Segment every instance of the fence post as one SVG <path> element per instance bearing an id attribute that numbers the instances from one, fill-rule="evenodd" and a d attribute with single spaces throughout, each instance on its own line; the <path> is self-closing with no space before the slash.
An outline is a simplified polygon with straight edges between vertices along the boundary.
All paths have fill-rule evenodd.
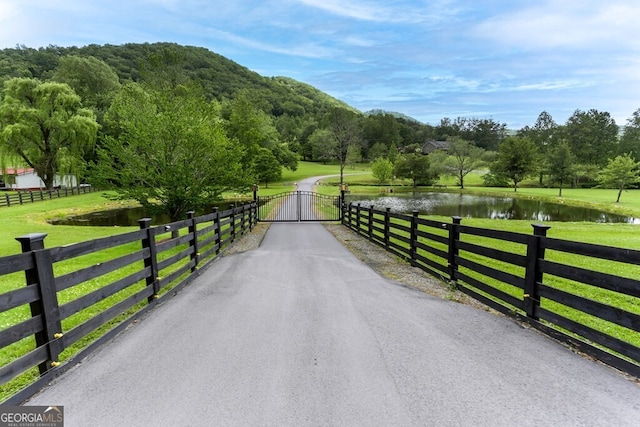
<path id="1" fill-rule="evenodd" d="M 372 239 L 373 235 L 373 213 L 374 205 L 370 205 L 368 212 L 368 235 L 369 239 Z"/>
<path id="2" fill-rule="evenodd" d="M 158 294 L 160 289 L 160 282 L 157 260 L 157 254 L 154 231 L 150 226 L 151 218 L 143 218 L 138 221 L 140 229 L 147 231 L 142 240 L 142 249 L 148 249 L 149 255 L 143 259 L 145 268 L 150 268 L 150 271 L 146 278 L 146 282 L 147 286 L 151 286 L 153 290 L 153 294 L 147 298 L 149 303 L 158 298 Z"/>
<path id="3" fill-rule="evenodd" d="M 391 208 L 387 207 L 385 211 L 384 228 L 384 240 L 385 248 L 389 250 L 390 242 L 390 212 Z"/>
<path id="4" fill-rule="evenodd" d="M 189 245 L 193 248 L 193 252 L 191 253 L 190 258 L 193 262 L 193 266 L 191 268 L 192 273 L 196 271 L 200 256 L 197 235 L 197 231 L 195 213 L 194 211 L 187 211 L 187 217 L 190 221 L 188 231 L 192 236 L 190 242 L 189 240 Z"/>
<path id="5" fill-rule="evenodd" d="M 418 239 L 417 232 L 417 222 L 419 211 L 414 210 L 411 217 L 410 224 L 410 261 L 412 265 L 415 265 L 414 261 L 416 260 L 417 256 L 417 243 Z"/>
<path id="6" fill-rule="evenodd" d="M 221 239 L 220 218 L 220 214 L 218 206 L 213 208 L 214 216 L 214 231 L 216 237 L 215 239 L 216 251 L 216 255 L 220 253 L 221 249 Z"/>
<path id="7" fill-rule="evenodd" d="M 544 259 L 545 252 L 545 248 L 542 242 L 542 238 L 546 236 L 547 230 L 552 227 L 542 224 L 532 224 L 535 233 L 529 237 L 527 247 L 527 261 L 525 275 L 525 279 L 523 301 L 523 309 L 528 317 L 539 321 L 537 310 L 540 304 L 540 298 L 539 294 L 538 283 L 542 282 L 542 278 L 543 274 L 540 270 L 540 259 Z"/>
<path id="8" fill-rule="evenodd" d="M 456 261 L 459 251 L 457 242 L 459 241 L 460 237 L 460 224 L 463 217 L 457 216 L 452 216 L 452 223 L 449 229 L 448 256 L 448 264 L 450 280 L 451 282 L 456 283 L 457 281 L 457 274 L 458 266 Z"/>
<path id="9" fill-rule="evenodd" d="M 358 203 L 356 207 L 356 230 L 358 234 L 361 234 L 361 229 L 360 231 L 361 223 L 361 218 L 360 213 L 361 207 L 361 203 Z"/>
<path id="10" fill-rule="evenodd" d="M 241 207 L 241 235 L 243 235 L 245 234 L 246 222 L 246 212 L 245 208 L 246 206 L 244 203 Z"/>
<path id="11" fill-rule="evenodd" d="M 5 193 L 7 207 L 11 206 L 10 198 L 8 192 L 6 195 Z"/>
<path id="12" fill-rule="evenodd" d="M 234 205 L 232 208 L 231 206 L 231 213 L 230 218 L 231 220 L 230 225 L 231 229 L 230 236 L 230 241 L 231 243 L 235 241 L 236 233 L 236 209 Z"/>
<path id="13" fill-rule="evenodd" d="M 26 286 L 38 286 L 40 299 L 30 303 L 31 317 L 42 316 L 42 331 L 35 333 L 36 347 L 47 346 L 48 360 L 38 365 L 41 376 L 49 370 L 59 365 L 58 358 L 63 349 L 62 330 L 59 307 L 55 285 L 55 280 L 51 255 L 49 250 L 45 250 L 44 243 L 45 233 L 34 233 L 15 238 L 21 245 L 23 253 L 31 251 L 35 266 L 31 269 L 25 271 Z"/>

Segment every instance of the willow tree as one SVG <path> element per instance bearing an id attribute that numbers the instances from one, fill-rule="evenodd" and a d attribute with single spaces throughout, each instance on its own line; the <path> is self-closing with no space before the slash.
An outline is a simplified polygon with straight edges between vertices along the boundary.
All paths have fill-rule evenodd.
<path id="1" fill-rule="evenodd" d="M 0 135 L 0 154 L 3 165 L 10 163 L 16 164 L 23 163 L 34 169 L 47 188 L 52 188 L 56 174 L 61 175 L 78 171 L 82 164 L 83 154 L 94 146 L 98 129 L 98 125 L 93 112 L 82 107 L 81 98 L 66 84 L 40 81 L 36 79 L 22 78 L 15 78 L 4 82 L 3 99 L 0 105 L 0 124 L 2 128 Z"/>

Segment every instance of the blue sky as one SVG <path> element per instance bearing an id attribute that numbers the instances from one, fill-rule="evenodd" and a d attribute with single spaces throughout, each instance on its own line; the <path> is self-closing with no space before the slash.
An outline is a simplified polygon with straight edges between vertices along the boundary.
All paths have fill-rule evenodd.
<path id="1" fill-rule="evenodd" d="M 376 108 L 401 112 L 427 123 L 436 124 L 444 117 L 492 118 L 514 129 L 533 124 L 541 111 L 548 111 L 560 125 L 577 109 L 608 111 L 621 126 L 640 106 L 640 2 L 636 0 L 326 0 L 28 0 L 0 0 L 0 49 L 21 44 L 31 47 L 166 41 L 207 48 L 265 76 L 285 75 L 312 85 L 363 111 Z"/>

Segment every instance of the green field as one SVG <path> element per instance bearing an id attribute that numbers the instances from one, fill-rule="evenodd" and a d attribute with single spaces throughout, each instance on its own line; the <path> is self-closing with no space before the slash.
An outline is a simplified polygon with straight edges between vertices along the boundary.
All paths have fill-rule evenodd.
<path id="1" fill-rule="evenodd" d="M 99 227 L 50 225 L 47 220 L 65 216 L 117 208 L 138 206 L 135 202 L 113 201 L 104 196 L 114 194 L 110 192 L 97 192 L 88 194 L 0 208 L 3 226 L 0 230 L 0 256 L 20 253 L 20 245 L 14 238 L 31 233 L 46 233 L 45 246 L 50 248 L 95 239 L 134 230 L 138 227 Z M 640 217 L 640 190 L 632 190 L 624 193 L 619 204 L 614 203 L 617 190 L 593 189 L 565 189 L 563 198 L 558 200 L 556 188 L 519 188 L 517 196 L 542 199 L 583 206 Z M 551 226 L 547 236 L 569 240 L 636 249 L 640 247 L 640 235 L 637 224 L 602 224 L 578 222 L 554 222 L 546 224 Z M 301 162 L 297 172 L 285 171 L 281 182 L 260 186 L 259 195 L 264 196 L 294 190 L 296 182 L 308 177 L 339 174 L 339 166 Z M 345 168 L 345 180 L 352 194 L 372 194 L 388 192 L 390 187 L 378 185 L 366 166 L 349 167 Z M 500 220 L 465 218 L 463 224 L 472 226 L 530 234 L 532 230 L 531 221 Z M 463 192 L 513 196 L 512 188 L 490 188 L 470 186 Z M 333 177 L 321 181 L 316 190 L 324 194 L 339 194 L 338 177 Z M 32 380 L 35 376 L 34 372 L 14 382 L 0 393 L 0 401 Z M 16 354 L 4 354 L 0 359 L 2 365 L 23 353 L 25 348 L 30 348 L 31 344 L 17 344 L 10 349 Z M 23 285 L 23 278 L 15 276 L 16 283 L 6 279 L 0 284 L 0 293 Z M 636 277 L 638 273 L 636 266 L 617 266 L 616 274 L 627 277 Z M 438 187 L 424 187 L 421 191 L 462 191 L 441 181 Z M 394 192 L 414 191 L 407 181 L 395 181 Z M 108 254 L 109 259 L 125 254 L 128 248 L 116 248 Z M 234 194 L 226 194 L 229 199 L 248 198 L 251 194 Z M 436 221 L 451 222 L 451 217 L 428 217 Z M 56 268 L 74 270 L 82 266 L 62 265 Z M 2 321 L 14 324 L 20 320 L 6 317 Z M 90 264 L 101 261 L 92 258 L 82 261 Z M 636 343 L 638 341 L 617 334 L 628 341 Z M 62 297 L 72 299 L 77 296 L 67 295 Z M 639 309 L 633 304 L 633 313 Z M 102 310 L 101 306 L 96 306 L 94 310 Z M 83 319 L 73 319 L 74 324 Z M 91 290 L 81 289 L 85 293 Z M 29 316 L 26 312 L 20 316 Z M 70 323 L 67 328 L 75 326 Z"/>

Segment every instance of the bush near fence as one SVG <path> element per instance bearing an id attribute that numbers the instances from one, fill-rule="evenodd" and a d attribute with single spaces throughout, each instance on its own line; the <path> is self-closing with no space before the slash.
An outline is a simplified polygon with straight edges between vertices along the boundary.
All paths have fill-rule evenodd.
<path id="1" fill-rule="evenodd" d="M 6 398 L 7 390 L 13 391 L 4 404 L 16 404 L 26 399 L 45 383 L 122 330 L 142 314 L 186 285 L 214 260 L 240 235 L 251 231 L 258 219 L 256 203 L 245 205 L 196 217 L 191 211 L 186 220 L 152 227 L 148 218 L 139 220 L 140 230 L 109 237 L 53 248 L 45 248 L 45 234 L 32 234 L 16 238 L 22 245 L 23 253 L 0 258 L 0 276 L 2 283 L 0 298 L 0 312 L 3 320 L 0 324 L 0 382 Z"/>
<path id="2" fill-rule="evenodd" d="M 51 190 L 32 190 L 8 191 L 0 192 L 0 207 L 7 207 L 40 201 L 49 200 L 56 198 L 88 193 L 96 191 L 92 186 L 78 186 L 80 187 L 59 188 Z"/>
<path id="3" fill-rule="evenodd" d="M 496 310 L 524 321 L 553 337 L 632 375 L 640 378 L 640 280 L 640 251 L 569 241 L 547 237 L 548 226 L 533 224 L 532 235 L 464 226 L 460 217 L 453 217 L 451 224 L 420 218 L 417 211 L 410 215 L 394 213 L 389 209 L 380 210 L 351 203 L 343 207 L 343 224 L 354 231 L 427 272 L 448 282 L 459 290 L 477 299 Z"/>

